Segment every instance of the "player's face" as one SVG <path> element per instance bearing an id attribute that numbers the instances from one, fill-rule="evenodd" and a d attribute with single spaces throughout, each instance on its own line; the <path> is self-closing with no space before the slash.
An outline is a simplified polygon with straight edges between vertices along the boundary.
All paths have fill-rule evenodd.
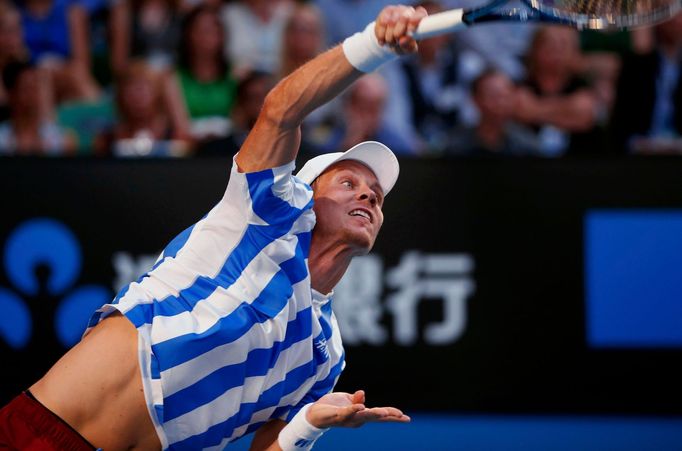
<path id="1" fill-rule="evenodd" d="M 373 245 L 383 222 L 382 206 L 383 202 L 383 191 L 373 171 L 363 164 L 353 160 L 344 160 L 329 167 L 323 174 L 319 176 L 314 185 L 314 208 L 317 218 L 315 234 L 329 240 L 337 240 L 354 248 L 359 255 L 369 252 Z"/>

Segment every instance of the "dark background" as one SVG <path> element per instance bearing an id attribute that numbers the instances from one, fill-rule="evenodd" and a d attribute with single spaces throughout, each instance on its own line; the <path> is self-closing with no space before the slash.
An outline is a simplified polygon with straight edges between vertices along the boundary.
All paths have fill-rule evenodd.
<path id="1" fill-rule="evenodd" d="M 421 339 L 413 346 L 347 346 L 347 366 L 336 389 L 342 390 L 366 389 L 373 405 L 399 405 L 406 409 L 441 411 L 682 415 L 682 348 L 600 349 L 589 347 L 585 333 L 583 216 L 589 209 L 668 209 L 682 206 L 682 160 L 665 158 L 621 159 L 558 160 L 514 159 L 401 160 L 401 178 L 385 204 L 385 225 L 374 251 L 383 257 L 386 267 L 395 267 L 406 249 L 416 249 L 424 253 L 467 253 L 475 258 L 475 291 L 467 303 L 467 325 L 464 334 L 450 346 L 429 346 Z M 76 284 L 99 284 L 111 288 L 115 273 L 110 260 L 113 253 L 124 250 L 136 255 L 157 254 L 171 238 L 205 214 L 221 197 L 229 175 L 230 160 L 88 160 L 0 159 L 1 216 L 0 247 L 18 224 L 35 217 L 49 217 L 65 223 L 76 235 L 82 248 L 83 266 Z M 37 296 L 22 296 L 31 308 L 34 332 L 27 347 L 15 351 L 0 340 L 0 353 L 5 369 L 0 394 L 2 404 L 38 379 L 66 350 L 55 338 L 53 315 L 62 295 L 51 295 L 43 288 Z M 419 307 L 420 322 L 437 320 L 442 313 L 437 302 Z M 15 291 L 2 266 L 0 270 L 0 286 Z M 48 270 L 38 267 L 37 274 L 44 281 Z"/>

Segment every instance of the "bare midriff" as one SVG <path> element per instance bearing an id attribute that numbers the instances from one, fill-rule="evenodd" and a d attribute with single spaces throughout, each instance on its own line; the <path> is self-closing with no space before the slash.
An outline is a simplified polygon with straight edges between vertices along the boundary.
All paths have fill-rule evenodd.
<path id="1" fill-rule="evenodd" d="M 94 328 L 53 366 L 44 377 L 30 388 L 34 396 L 44 405 L 70 425 L 94 446 L 109 451 L 135 449 L 161 449 L 160 443 L 146 406 L 138 358 L 138 342 L 137 331 L 130 321 L 117 312 L 111 315 Z"/>

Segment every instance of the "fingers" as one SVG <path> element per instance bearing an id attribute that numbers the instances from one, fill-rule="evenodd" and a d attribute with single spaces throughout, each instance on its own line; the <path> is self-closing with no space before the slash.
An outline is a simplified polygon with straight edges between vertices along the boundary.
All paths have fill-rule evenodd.
<path id="1" fill-rule="evenodd" d="M 422 19 L 429 15 L 428 14 L 425 8 L 420 6 L 414 9 L 414 13 L 410 15 L 408 25 L 408 34 L 413 33 L 417 28 Z"/>
<path id="2" fill-rule="evenodd" d="M 366 410 L 366 406 L 363 404 L 353 404 L 342 409 L 343 413 L 342 415 L 346 417 L 350 416 L 356 413 L 361 411 Z"/>
<path id="3" fill-rule="evenodd" d="M 356 420 L 362 423 L 371 422 L 408 422 L 411 420 L 409 416 L 403 414 L 399 409 L 391 407 L 381 407 L 377 408 L 371 408 L 358 411 L 355 415 L 355 420 Z"/>
<path id="4" fill-rule="evenodd" d="M 380 13 L 375 22 L 375 34 L 380 45 L 386 44 L 385 37 L 388 27 L 392 24 L 393 7 L 390 6 L 383 9 Z"/>
<path id="5" fill-rule="evenodd" d="M 413 10 L 409 16 L 407 22 L 407 27 L 406 34 L 399 39 L 399 44 L 404 53 L 413 53 L 417 51 L 418 46 L 416 41 L 412 36 L 422 19 L 428 15 L 427 11 L 422 7 L 420 6 Z"/>
<path id="6" fill-rule="evenodd" d="M 395 48 L 400 53 L 410 53 L 416 51 L 417 44 L 411 34 L 417 27 L 419 23 L 427 14 L 425 9 L 421 7 L 416 9 L 412 7 L 404 6 L 390 6 L 383 9 L 377 19 L 375 25 L 375 34 L 380 45 L 387 45 Z"/>
<path id="7" fill-rule="evenodd" d="M 355 403 L 364 404 L 365 402 L 365 392 L 362 390 L 358 390 L 353 394 L 351 398 L 351 402 Z"/>
<path id="8" fill-rule="evenodd" d="M 400 417 L 386 417 L 375 420 L 375 422 L 388 422 L 405 423 L 409 423 L 411 420 L 410 416 L 404 415 Z"/>
<path id="9" fill-rule="evenodd" d="M 399 18 L 400 12 L 398 6 L 388 6 L 381 11 L 376 21 L 375 28 L 376 37 L 380 45 L 393 45 L 394 28 Z"/>
<path id="10" fill-rule="evenodd" d="M 404 9 L 398 13 L 398 15 L 393 31 L 394 41 L 398 42 L 403 36 L 404 38 L 408 30 L 408 23 L 409 25 L 411 15 L 415 12 L 414 8 L 409 7 L 406 9 Z"/>

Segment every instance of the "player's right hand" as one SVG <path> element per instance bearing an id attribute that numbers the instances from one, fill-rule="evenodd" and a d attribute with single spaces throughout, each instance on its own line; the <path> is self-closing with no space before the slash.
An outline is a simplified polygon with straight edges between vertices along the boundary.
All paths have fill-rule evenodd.
<path id="1" fill-rule="evenodd" d="M 352 394 L 340 392 L 331 393 L 324 396 L 310 406 L 306 418 L 309 423 L 318 428 L 341 427 L 359 427 L 368 422 L 409 422 L 411 418 L 395 407 L 382 407 L 368 408 L 364 405 L 365 399 L 365 391 L 359 390 Z"/>
<path id="2" fill-rule="evenodd" d="M 427 11 L 422 7 L 401 6 L 387 6 L 380 12 L 375 22 L 375 34 L 380 45 L 387 45 L 393 48 L 396 53 L 401 54 L 407 54 L 417 52 L 417 42 L 412 36 L 412 32 L 414 32 L 422 19 L 428 15 Z"/>

